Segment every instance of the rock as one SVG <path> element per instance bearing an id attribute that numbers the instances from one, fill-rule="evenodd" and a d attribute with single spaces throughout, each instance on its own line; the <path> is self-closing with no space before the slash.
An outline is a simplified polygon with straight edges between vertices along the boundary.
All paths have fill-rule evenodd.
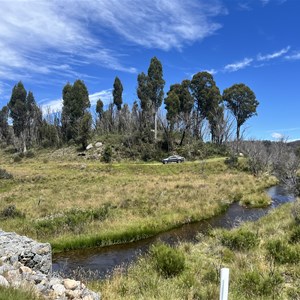
<path id="1" fill-rule="evenodd" d="M 54 286 L 54 285 L 62 283 L 60 282 L 62 281 L 58 278 L 52 277 L 54 278 L 51 278 L 49 283 L 50 287 Z"/>
<path id="2" fill-rule="evenodd" d="M 6 278 L 1 275 L 0 276 L 0 286 L 8 287 L 9 285 L 8 280 L 7 282 Z"/>
<path id="3" fill-rule="evenodd" d="M 69 290 L 74 290 L 80 285 L 80 281 L 76 281 L 71 279 L 65 279 L 63 282 L 66 289 Z"/>
<path id="4" fill-rule="evenodd" d="M 25 273 L 30 274 L 32 273 L 32 269 L 30 269 L 30 268 L 25 266 L 21 266 L 20 269 L 19 268 L 21 274 Z"/>
<path id="5" fill-rule="evenodd" d="M 93 300 L 95 299 L 91 296 L 93 295 L 89 295 L 85 296 L 81 299 L 86 300 Z"/>
<path id="6" fill-rule="evenodd" d="M 18 282 L 20 279 L 20 274 L 18 270 L 11 270 L 7 272 L 6 279 L 9 281 L 7 282 L 13 283 Z"/>
<path id="7" fill-rule="evenodd" d="M 24 236 L 20 236 L 15 233 L 9 233 L 5 232 L 0 229 L 0 286 L 24 287 L 29 285 L 34 288 L 39 297 L 47 299 L 71 300 L 100 300 L 100 295 L 89 290 L 84 284 L 79 281 L 68 279 L 63 279 L 59 277 L 51 277 L 52 264 L 51 247 L 49 243 L 42 244 Z"/>
<path id="8" fill-rule="evenodd" d="M 102 142 L 96 142 L 95 145 L 96 148 L 99 148 L 103 146 Z"/>
<path id="9" fill-rule="evenodd" d="M 80 290 L 67 290 L 66 292 L 66 296 L 72 299 L 80 299 L 82 295 L 82 291 Z"/>
<path id="10" fill-rule="evenodd" d="M 52 286 L 52 288 L 54 292 L 57 296 L 60 296 L 64 294 L 66 290 L 64 286 L 65 285 L 60 284 L 56 284 Z"/>
<path id="11" fill-rule="evenodd" d="M 89 150 L 93 148 L 93 144 L 89 144 L 86 148 L 86 150 Z"/>

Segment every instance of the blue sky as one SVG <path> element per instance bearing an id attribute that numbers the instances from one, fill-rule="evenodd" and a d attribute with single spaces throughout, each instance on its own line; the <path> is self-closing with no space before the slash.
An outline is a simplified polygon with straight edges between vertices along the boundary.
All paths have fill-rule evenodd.
<path id="1" fill-rule="evenodd" d="M 275 139 L 282 135 L 290 139 L 300 139 L 300 124 L 299 120 L 300 104 L 300 1 L 296 0 L 149 0 L 18 0 L 0 0 L 0 108 L 8 102 L 14 85 L 21 80 L 27 89 L 33 92 L 39 105 L 56 110 L 61 106 L 61 92 L 64 85 L 77 79 L 83 79 L 88 88 L 92 105 L 100 98 L 107 104 L 112 100 L 111 91 L 115 75 L 120 78 L 124 86 L 123 102 L 130 104 L 136 99 L 137 74 L 143 71 L 147 72 L 150 60 L 153 56 L 157 56 L 162 63 L 167 92 L 170 85 L 181 81 L 200 71 L 210 71 L 221 91 L 237 83 L 245 83 L 254 91 L 260 103 L 257 116 L 249 120 L 245 126 L 246 137 L 260 139 Z"/>

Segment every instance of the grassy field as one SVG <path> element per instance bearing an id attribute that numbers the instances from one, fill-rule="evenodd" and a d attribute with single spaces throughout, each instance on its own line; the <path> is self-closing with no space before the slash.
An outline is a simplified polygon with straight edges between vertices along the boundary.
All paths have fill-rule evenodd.
<path id="1" fill-rule="evenodd" d="M 0 300 L 42 300 L 42 298 L 37 295 L 34 291 L 24 289 L 24 288 L 20 289 L 14 288 L 8 288 L 0 286 Z"/>
<path id="2" fill-rule="evenodd" d="M 89 284 L 92 289 L 101 291 L 103 299 L 186 299 L 219 299 L 219 271 L 221 267 L 228 267 L 230 271 L 229 299 L 235 300 L 258 299 L 263 300 L 280 299 L 285 300 L 289 299 L 293 300 L 300 299 L 300 226 L 291 215 L 292 204 L 287 204 L 275 210 L 265 217 L 254 223 L 247 223 L 238 228 L 231 230 L 212 230 L 208 236 L 198 236 L 198 244 L 184 243 L 179 245 L 177 249 L 169 249 L 165 246 L 159 245 L 152 247 L 148 255 L 140 258 L 137 263 L 131 266 L 126 273 L 117 268 L 112 276 L 104 281 L 96 281 Z M 300 211 L 298 204 L 298 214 Z"/>
<path id="3" fill-rule="evenodd" d="M 274 179 L 267 177 L 256 178 L 244 172 L 230 169 L 224 164 L 224 159 L 213 159 L 203 162 L 188 162 L 181 164 L 163 165 L 159 163 L 133 163 L 129 162 L 106 164 L 66 154 L 60 156 L 48 153 L 41 153 L 32 159 L 24 158 L 19 162 L 14 162 L 10 155 L 1 153 L 0 167 L 13 175 L 13 179 L 0 179 L 0 228 L 7 231 L 14 231 L 42 241 L 50 241 L 55 251 L 127 242 L 144 238 L 180 225 L 185 223 L 208 218 L 221 212 L 233 201 L 239 201 L 252 206 L 269 204 L 270 200 L 264 192 L 265 188 L 275 183 Z"/>

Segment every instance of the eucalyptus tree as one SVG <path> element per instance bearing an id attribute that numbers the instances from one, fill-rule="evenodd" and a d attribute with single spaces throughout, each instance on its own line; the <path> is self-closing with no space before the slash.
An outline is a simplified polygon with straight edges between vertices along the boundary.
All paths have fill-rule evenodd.
<path id="1" fill-rule="evenodd" d="M 103 109 L 104 105 L 102 100 L 100 99 L 98 99 L 96 103 L 96 113 L 98 114 L 98 118 L 100 122 L 101 121 L 103 114 Z"/>
<path id="2" fill-rule="evenodd" d="M 0 111 L 0 139 L 7 144 L 9 143 L 10 137 L 9 126 L 8 122 L 9 114 L 9 110 L 7 106 L 4 106 Z"/>
<path id="3" fill-rule="evenodd" d="M 138 75 L 138 83 L 137 94 L 140 101 L 143 112 L 144 117 L 144 121 L 148 121 L 147 116 L 152 115 L 154 120 L 154 139 L 157 140 L 157 114 L 158 110 L 162 103 L 164 95 L 164 91 L 163 90 L 165 83 L 163 76 L 162 64 L 156 57 L 152 57 L 151 61 L 149 66 L 147 75 L 143 72 Z"/>
<path id="4" fill-rule="evenodd" d="M 182 146 L 186 132 L 189 128 L 191 124 L 191 113 L 193 106 L 194 100 L 190 92 L 190 80 L 183 80 L 180 85 L 179 83 L 171 85 L 170 89 L 164 102 L 167 113 L 166 117 L 170 124 L 170 128 L 172 131 L 176 122 L 178 127 L 178 128 L 182 133 L 180 144 Z"/>
<path id="5" fill-rule="evenodd" d="M 163 78 L 163 74 L 162 65 L 160 61 L 155 57 L 154 56 L 151 60 L 150 65 L 148 71 L 148 84 L 149 94 L 152 105 L 152 107 L 154 115 L 154 122 L 155 130 L 154 128 L 155 136 L 155 140 L 157 140 L 157 114 L 158 110 L 161 105 L 163 100 L 164 94 L 163 87 L 164 89 L 165 82 Z"/>
<path id="6" fill-rule="evenodd" d="M 8 106 L 12 120 L 13 124 L 13 130 L 16 137 L 20 140 L 21 144 L 20 148 L 22 152 L 26 152 L 28 144 L 32 142 L 37 140 L 38 129 L 41 125 L 42 121 L 42 115 L 41 111 L 37 105 L 34 98 L 32 92 L 27 93 L 24 86 L 21 81 L 14 86 L 10 100 Z"/>
<path id="7" fill-rule="evenodd" d="M 217 107 L 221 104 L 222 99 L 219 88 L 217 87 L 212 75 L 207 72 L 199 72 L 193 76 L 190 86 L 195 103 L 196 109 L 196 132 L 200 132 L 200 126 L 201 122 L 205 119 L 209 122 L 211 131 L 212 141 L 216 138 L 214 136 L 215 122 L 216 121 L 215 114 L 216 112 L 220 113 L 222 111 Z"/>
<path id="8" fill-rule="evenodd" d="M 72 86 L 69 82 L 63 87 L 63 98 L 62 121 L 62 127 L 63 135 L 66 141 L 73 139 L 76 143 L 81 143 L 84 148 L 85 142 L 89 135 L 89 131 L 91 130 L 89 121 L 90 119 L 88 110 L 90 106 L 89 95 L 86 86 L 82 80 L 76 80 Z M 83 138 L 82 134 L 86 135 L 86 138 Z"/>
<path id="9" fill-rule="evenodd" d="M 252 116 L 257 114 L 256 110 L 259 103 L 253 91 L 249 87 L 242 83 L 236 84 L 224 90 L 223 95 L 223 99 L 226 104 L 227 108 L 231 111 L 236 121 L 236 138 L 238 142 L 240 138 L 240 129 L 243 124 Z"/>
<path id="10" fill-rule="evenodd" d="M 115 106 L 116 106 L 118 111 L 120 111 L 122 107 L 123 100 L 122 99 L 123 87 L 121 82 L 119 78 L 117 77 L 115 77 L 115 80 L 113 86 L 113 102 Z"/>

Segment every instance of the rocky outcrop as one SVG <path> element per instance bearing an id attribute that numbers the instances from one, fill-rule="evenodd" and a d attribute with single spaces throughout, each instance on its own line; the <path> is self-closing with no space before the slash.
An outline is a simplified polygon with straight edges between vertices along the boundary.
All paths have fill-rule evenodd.
<path id="1" fill-rule="evenodd" d="M 0 286 L 26 287 L 32 288 L 46 299 L 57 299 L 66 300 L 70 299 L 79 300 L 100 300 L 100 295 L 88 289 L 82 282 L 70 279 L 64 279 L 57 275 L 52 275 L 52 265 L 51 246 L 47 243 L 39 243 L 24 236 L 20 236 L 14 233 L 8 233 L 0 230 Z"/>

